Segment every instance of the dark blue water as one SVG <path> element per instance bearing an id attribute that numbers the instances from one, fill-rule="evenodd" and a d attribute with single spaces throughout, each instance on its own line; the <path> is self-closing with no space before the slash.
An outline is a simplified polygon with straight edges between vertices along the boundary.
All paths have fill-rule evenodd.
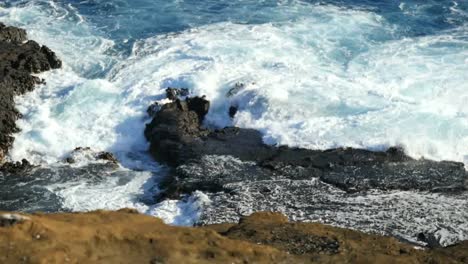
<path id="1" fill-rule="evenodd" d="M 46 9 L 50 9 L 50 1 L 58 6 L 75 8 L 79 14 L 86 18 L 87 22 L 97 29 L 102 35 L 115 40 L 129 40 L 129 44 L 124 46 L 128 49 L 135 40 L 151 37 L 157 34 L 182 31 L 189 28 L 227 21 L 244 24 L 256 24 L 296 20 L 309 14 L 303 11 L 315 5 L 333 5 L 346 9 L 364 10 L 375 13 L 383 17 L 391 24 L 398 25 L 399 29 L 394 38 L 412 37 L 436 34 L 442 30 L 452 29 L 466 24 L 468 20 L 468 2 L 464 1 L 359 1 L 277 1 L 267 0 L 263 1 L 247 0 L 230 1 L 208 0 L 200 1 L 194 0 L 174 1 L 154 0 L 129 0 L 125 1 L 89 0 L 57 0 L 53 1 L 33 0 L 6 0 L 3 6 L 8 7 L 29 5 L 33 3 Z"/>

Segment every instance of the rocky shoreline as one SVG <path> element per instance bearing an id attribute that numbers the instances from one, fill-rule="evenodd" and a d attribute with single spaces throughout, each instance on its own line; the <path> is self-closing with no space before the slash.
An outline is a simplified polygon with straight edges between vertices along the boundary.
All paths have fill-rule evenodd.
<path id="1" fill-rule="evenodd" d="M 38 73 L 61 67 L 62 63 L 57 57 L 54 52 L 47 47 L 43 46 L 32 40 L 28 40 L 26 31 L 15 27 L 11 27 L 0 23 L 0 121 L 0 164 L 2 164 L 9 150 L 11 149 L 14 139 L 11 135 L 19 131 L 15 123 L 17 119 L 22 115 L 16 110 L 14 102 L 14 97 L 32 91 L 36 85 L 45 82 L 32 74 Z"/>
<path id="2" fill-rule="evenodd" d="M 161 191 L 155 199 L 160 202 L 169 199 L 182 199 L 196 191 L 204 191 L 212 202 L 200 215 L 199 228 L 172 227 L 163 224 L 161 220 L 139 214 L 132 210 L 67 214 L 63 213 L 23 215 L 7 213 L 0 214 L 0 252 L 7 252 L 0 257 L 1 263 L 64 263 L 116 263 L 332 263 L 468 263 L 468 244 L 458 237 L 442 237 L 444 229 L 433 231 L 415 229 L 407 222 L 436 210 L 418 211 L 413 215 L 403 211 L 407 218 L 377 235 L 368 234 L 383 228 L 368 219 L 351 219 L 345 216 L 342 223 L 336 219 L 332 224 L 347 227 L 349 222 L 357 223 L 356 227 L 366 233 L 310 222 L 326 222 L 327 213 L 347 206 L 363 215 L 379 215 L 384 218 L 396 217 L 383 213 L 388 205 L 384 198 L 381 207 L 372 207 L 359 195 L 376 192 L 387 192 L 399 199 L 392 192 L 421 192 L 437 199 L 466 193 L 468 186 L 468 174 L 462 163 L 447 161 L 416 160 L 405 154 L 403 149 L 396 147 L 381 152 L 349 148 L 339 148 L 322 151 L 264 144 L 260 131 L 235 127 L 216 129 L 203 126 L 203 121 L 210 108 L 210 102 L 204 97 L 190 96 L 188 89 L 169 88 L 167 94 L 168 104 L 154 104 L 147 110 L 153 120 L 146 126 L 145 135 L 151 145 L 150 152 L 157 161 L 168 165 L 170 172 L 161 184 Z M 15 108 L 14 97 L 33 90 L 35 85 L 45 82 L 32 74 L 62 67 L 62 63 L 51 49 L 27 39 L 25 30 L 0 24 L 0 179 L 15 182 L 10 186 L 27 186 L 21 181 L 36 178 L 30 184 L 38 184 L 57 173 L 45 168 L 36 168 L 26 160 L 15 163 L 4 162 L 14 140 L 12 134 L 18 132 L 15 121 L 22 116 Z M 77 148 L 63 162 L 57 172 L 71 178 L 87 173 L 100 172 L 118 167 L 118 160 L 110 153 L 93 151 L 89 148 Z M 40 191 L 33 190 L 30 196 L 10 205 L 14 209 L 39 198 Z M 84 168 L 76 168 L 70 174 L 71 166 L 83 157 L 99 161 Z M 1 186 L 0 198 L 9 199 L 18 193 Z M 59 203 L 60 199 L 49 193 L 49 198 L 42 201 L 46 209 L 49 203 Z M 308 217 L 312 212 L 323 212 L 320 219 Z M 232 118 L 238 110 L 231 106 L 228 113 Z M 415 244 L 434 249 L 415 250 Z M 253 213 L 263 211 L 281 212 L 287 216 L 277 213 Z M 42 209 L 40 204 L 32 211 Z M 35 174 L 25 173 L 34 169 Z M 408 204 L 415 208 L 419 204 Z"/>
<path id="3" fill-rule="evenodd" d="M 270 146 L 263 143 L 260 131 L 235 127 L 227 127 L 220 129 L 206 128 L 202 125 L 211 103 L 203 97 L 189 97 L 184 100 L 176 99 L 172 102 L 164 105 L 154 115 L 152 122 L 146 126 L 145 135 L 151 144 L 150 151 L 157 161 L 166 163 L 176 169 L 167 195 L 172 196 L 174 192 L 188 193 L 197 190 L 218 192 L 227 190 L 222 186 L 241 181 L 248 182 L 273 179 L 280 175 L 290 179 L 317 178 L 324 182 L 335 186 L 347 192 L 360 192 L 372 189 L 393 190 L 414 190 L 434 192 L 452 192 L 466 191 L 468 187 L 468 175 L 463 163 L 447 161 L 416 160 L 406 155 L 401 148 L 393 147 L 381 152 L 350 148 L 340 148 L 321 151 L 283 146 Z M 203 170 L 210 167 L 209 161 L 203 158 L 211 156 L 227 156 L 245 162 L 252 162 L 243 170 L 231 171 L 226 175 Z"/>
<path id="4" fill-rule="evenodd" d="M 148 112 L 153 114 L 153 121 L 146 126 L 145 135 L 151 144 L 150 151 L 157 161 L 167 164 L 173 169 L 162 185 L 162 192 L 157 198 L 161 201 L 168 198 L 178 199 L 197 190 L 207 193 L 211 201 L 201 216 L 199 225 L 238 221 L 242 216 L 259 211 L 281 211 L 290 218 L 300 221 L 319 221 L 385 235 L 392 235 L 409 242 L 432 247 L 447 246 L 458 242 L 457 234 L 451 237 L 444 234 L 444 230 L 451 230 L 454 226 L 431 226 L 430 220 L 427 224 L 412 227 L 414 218 L 424 219 L 426 214 L 439 210 L 428 205 L 418 211 L 411 208 L 430 201 L 432 195 L 441 199 L 462 193 L 459 200 L 463 200 L 468 186 L 468 175 L 463 163 L 447 161 L 417 160 L 407 156 L 402 148 L 392 147 L 382 152 L 348 148 L 340 148 L 321 151 L 281 146 L 270 146 L 263 143 L 261 133 L 255 130 L 232 127 L 213 129 L 204 127 L 203 122 L 211 103 L 203 97 L 176 98 L 174 89 L 168 89 L 168 98 L 173 102 L 160 106 L 156 112 L 153 104 Z M 413 197 L 405 209 L 404 204 L 388 213 L 388 207 L 398 205 L 397 195 L 407 190 L 410 195 L 424 193 L 426 201 Z M 355 213 L 348 217 L 343 207 L 375 217 L 355 219 Z M 378 201 L 362 198 L 367 193 L 379 193 Z M 329 216 L 339 211 L 344 213 L 342 219 L 326 220 Z M 399 218 L 385 226 L 385 219 Z"/>

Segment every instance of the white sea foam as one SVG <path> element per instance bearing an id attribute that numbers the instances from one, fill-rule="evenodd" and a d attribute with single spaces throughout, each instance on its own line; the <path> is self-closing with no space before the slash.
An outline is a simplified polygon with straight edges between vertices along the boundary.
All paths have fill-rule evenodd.
<path id="1" fill-rule="evenodd" d="M 12 155 L 14 160 L 37 153 L 40 160 L 52 162 L 75 147 L 85 146 L 122 153 L 144 151 L 147 147 L 143 134 L 146 108 L 168 86 L 183 86 L 191 88 L 194 94 L 206 94 L 214 103 L 207 120 L 208 124 L 223 126 L 231 124 L 227 111 L 231 104 L 238 106 L 240 110 L 233 123 L 238 126 L 256 128 L 264 133 L 266 142 L 321 149 L 343 146 L 381 149 L 391 145 L 403 145 L 411 156 L 468 162 L 468 86 L 467 73 L 468 42 L 464 36 L 466 29 L 453 30 L 440 35 L 397 40 L 393 40 L 397 27 L 386 22 L 384 18 L 371 12 L 341 9 L 333 6 L 304 6 L 303 15 L 291 22 L 251 25 L 220 23 L 193 29 L 176 34 L 159 36 L 137 42 L 130 57 L 124 60 L 110 54 L 112 41 L 100 37 L 81 19 L 59 20 L 51 31 L 41 31 L 52 18 L 42 18 L 52 12 L 32 6 L 1 11 L 12 22 L 23 23 L 33 37 L 53 47 L 65 61 L 64 70 L 42 74 L 49 84 L 18 101 L 19 107 L 27 117 L 19 123 L 23 131 L 18 135 Z M 238 82 L 245 84 L 243 89 L 229 99 L 225 94 Z M 107 79 L 91 79 L 97 68 L 102 72 L 111 69 Z M 31 13 L 41 18 L 37 24 L 31 22 Z M 58 37 L 63 37 L 64 41 L 52 41 Z M 62 28 L 75 29 L 69 32 Z M 52 10 L 62 10 L 55 6 Z"/>
<path id="2" fill-rule="evenodd" d="M 343 10 L 332 7 L 314 7 L 309 17 L 290 22 L 258 25 L 243 25 L 223 23 L 190 30 L 176 35 L 161 36 L 135 44 L 134 56 L 124 64 L 128 67 L 119 71 L 114 79 L 118 80 L 139 72 L 148 77 L 139 83 L 142 87 L 154 84 L 158 86 L 188 86 L 197 94 L 204 94 L 214 101 L 207 123 L 218 126 L 229 125 L 228 110 L 230 105 L 238 106 L 240 110 L 233 123 L 239 126 L 259 129 L 264 133 L 266 142 L 322 149 L 344 146 L 379 149 L 394 145 L 403 145 L 411 156 L 440 160 L 444 159 L 468 162 L 468 76 L 467 51 L 466 28 L 448 31 L 441 35 L 392 40 L 396 27 L 386 23 L 382 17 L 368 12 Z M 243 83 L 243 89 L 230 99 L 225 96 L 237 83 Z"/>
<path id="3" fill-rule="evenodd" d="M 62 207 L 67 210 L 84 212 L 101 209 L 114 210 L 125 208 L 132 208 L 136 209 L 141 213 L 151 215 L 160 218 L 169 224 L 191 226 L 197 221 L 204 206 L 210 203 L 208 196 L 200 192 L 196 192 L 192 195 L 180 201 L 172 200 L 167 200 L 158 204 L 153 204 L 154 196 L 158 193 L 157 185 L 159 178 L 149 171 L 139 172 L 119 168 L 111 174 L 100 175 L 104 178 L 96 181 L 89 179 L 78 179 L 61 183 L 51 184 L 46 188 L 62 199 Z"/>

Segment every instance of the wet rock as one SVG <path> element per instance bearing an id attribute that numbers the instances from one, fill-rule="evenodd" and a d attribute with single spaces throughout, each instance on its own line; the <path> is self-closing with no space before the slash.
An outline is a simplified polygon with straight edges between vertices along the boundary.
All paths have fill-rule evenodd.
<path id="1" fill-rule="evenodd" d="M 427 247 L 432 248 L 437 248 L 442 247 L 442 246 L 438 238 L 432 233 L 419 233 L 417 236 L 418 241 L 420 241 L 426 244 Z"/>
<path id="2" fill-rule="evenodd" d="M 145 135 L 151 142 L 150 149 L 151 153 L 159 160 L 175 165 L 184 159 L 185 154 L 183 149 L 194 140 L 207 135 L 208 131 L 200 126 L 200 121 L 198 113 L 204 109 L 203 99 L 192 100 L 190 104 L 186 101 L 177 100 L 174 102 L 166 104 L 156 114 L 151 123 L 146 126 Z"/>
<path id="3" fill-rule="evenodd" d="M 465 171 L 463 163 L 449 162 L 447 161 L 437 162 L 426 160 L 413 160 L 404 162 L 390 162 L 357 166 L 345 166 L 333 168 L 330 172 L 322 175 L 320 179 L 325 182 L 336 186 L 349 192 L 367 191 L 372 189 L 391 190 L 412 190 L 453 193 L 466 190 L 466 186 L 467 172 Z"/>
<path id="4" fill-rule="evenodd" d="M 54 53 L 48 48 L 33 41 L 26 41 L 26 33 L 24 30 L 12 27 L 8 27 L 0 23 L 0 147 L 2 154 L 1 156 L 5 156 L 11 148 L 14 138 L 10 135 L 19 131 L 15 124 L 16 120 L 20 117 L 20 113 L 15 109 L 14 96 L 20 95 L 33 90 L 36 84 L 42 83 L 44 81 L 30 74 L 37 73 L 61 67 L 61 62 Z"/>
<path id="5" fill-rule="evenodd" d="M 444 161 L 440 162 L 424 160 L 415 160 L 406 155 L 401 148 L 393 147 L 385 151 L 373 151 L 350 148 L 339 148 L 322 151 L 283 146 L 279 147 L 270 146 L 263 143 L 261 133 L 255 130 L 232 127 L 216 130 L 204 129 L 201 122 L 209 110 L 209 103 L 205 98 L 196 97 L 178 101 L 164 105 L 144 131 L 151 144 L 151 152 L 158 160 L 166 162 L 175 167 L 182 166 L 177 169 L 176 177 L 180 187 L 188 192 L 198 189 L 219 191 L 223 185 L 235 182 L 245 182 L 257 178 L 263 178 L 268 174 L 272 180 L 276 174 L 291 180 L 316 178 L 350 192 L 365 191 L 372 189 L 393 190 L 391 189 L 447 192 L 465 190 L 468 175 L 461 163 Z M 221 178 L 218 170 L 195 173 L 195 167 L 202 171 L 211 166 L 204 157 L 213 155 L 233 157 L 242 161 L 251 161 L 253 165 L 241 171 L 231 172 Z M 191 173 L 200 177 L 188 177 Z"/>
<path id="6" fill-rule="evenodd" d="M 20 162 L 7 162 L 3 164 L 0 168 L 0 172 L 14 174 L 18 175 L 25 172 L 26 171 L 30 170 L 35 167 L 35 166 L 31 164 L 28 160 L 24 159 Z"/>
<path id="7" fill-rule="evenodd" d="M 89 163 L 100 162 L 104 161 L 106 163 L 117 165 L 119 164 L 119 162 L 113 153 L 108 152 L 100 151 L 102 152 L 97 152 L 93 150 L 89 147 L 78 147 L 73 150 L 68 157 L 65 157 L 64 162 L 69 164 L 82 163 L 86 164 Z"/>
<path id="8" fill-rule="evenodd" d="M 189 95 L 189 90 L 186 88 L 172 88 L 170 87 L 166 89 L 166 97 L 170 100 L 176 100 L 180 97 L 184 97 Z"/>
<path id="9" fill-rule="evenodd" d="M 212 202 L 201 215 L 200 224 L 215 223 L 236 220 L 243 215 L 258 211 L 279 210 L 294 218 L 307 220 L 328 219 L 330 212 L 341 213 L 348 215 L 342 219 L 332 219 L 331 222 L 340 225 L 360 228 L 374 232 L 383 232 L 387 234 L 395 234 L 411 241 L 407 226 L 412 226 L 411 222 L 415 217 L 425 219 L 430 210 L 410 211 L 407 207 L 394 208 L 395 196 L 384 193 L 396 190 L 409 190 L 451 195 L 466 193 L 468 174 L 461 163 L 446 161 L 415 160 L 405 154 L 402 148 L 392 147 L 384 151 L 374 151 L 350 148 L 340 148 L 325 150 L 314 150 L 284 146 L 277 147 L 264 144 L 261 133 L 257 130 L 232 127 L 220 129 L 210 129 L 204 128 L 201 121 L 209 110 L 206 103 L 196 104 L 204 106 L 201 111 L 189 103 L 194 100 L 190 98 L 184 101 L 180 100 L 164 105 L 147 126 L 145 134 L 151 144 L 150 151 L 157 160 L 168 164 L 174 168 L 161 187 L 162 191 L 157 198 L 161 199 L 172 198 L 199 190 L 207 193 Z M 370 227 L 367 219 L 354 219 L 351 225 L 347 218 L 357 216 L 356 210 L 365 210 L 367 216 L 375 214 L 377 223 Z M 451 206 L 466 207 L 466 202 L 462 199 L 441 196 L 434 199 L 448 199 L 453 202 Z M 380 203 L 390 203 L 395 213 L 390 216 L 380 212 L 389 205 Z M 376 191 L 384 200 L 378 201 L 366 196 L 367 192 L 375 195 Z M 418 206 L 418 200 L 408 200 L 406 206 Z M 387 220 L 394 217 L 404 217 L 404 221 L 395 222 Z M 453 243 L 453 238 L 443 238 L 445 246 Z M 434 198 L 429 194 L 423 198 L 429 201 Z M 415 225 L 413 230 L 425 228 L 425 226 Z M 443 228 L 450 229 L 455 219 Z M 453 237 L 454 232 L 448 230 L 449 237 Z M 359 200 L 354 193 L 362 196 Z M 352 208 L 343 208 L 344 204 Z M 203 98 L 196 98 L 202 103 Z M 440 207 L 438 202 L 434 208 Z"/>
<path id="10" fill-rule="evenodd" d="M 26 41 L 27 37 L 26 31 L 22 29 L 14 27 L 11 27 L 7 26 L 0 22 L 0 42 L 4 41 L 5 42 L 9 42 L 20 43 Z"/>
<path id="11" fill-rule="evenodd" d="M 229 109 L 228 113 L 231 118 L 234 118 L 237 113 L 238 110 L 237 107 L 231 106 Z"/>
<path id="12" fill-rule="evenodd" d="M 210 102 L 203 97 L 199 97 L 187 98 L 186 101 L 189 110 L 195 112 L 198 116 L 199 121 L 200 125 L 203 121 L 205 116 L 208 112 L 210 107 Z"/>
<path id="13" fill-rule="evenodd" d="M 2 148 L 0 148 L 0 165 L 1 165 L 5 157 L 5 154 Z"/>
<path id="14" fill-rule="evenodd" d="M 246 85 L 245 84 L 241 82 L 237 82 L 234 86 L 234 87 L 231 88 L 226 95 L 227 97 L 231 97 L 235 95 L 241 91 L 241 90 L 245 89 Z"/>
<path id="15" fill-rule="evenodd" d="M 101 160 L 103 160 L 111 163 L 118 164 L 119 164 L 119 162 L 116 157 L 112 153 L 108 152 L 101 152 L 96 155 L 96 159 Z"/>
<path id="16" fill-rule="evenodd" d="M 149 106 L 147 110 L 148 115 L 153 118 L 154 118 L 156 114 L 161 108 L 161 104 L 159 102 L 155 102 Z"/>

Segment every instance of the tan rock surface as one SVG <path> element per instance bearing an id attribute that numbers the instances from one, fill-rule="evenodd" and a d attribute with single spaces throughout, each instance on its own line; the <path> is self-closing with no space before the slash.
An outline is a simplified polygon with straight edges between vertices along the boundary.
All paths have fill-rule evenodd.
<path id="1" fill-rule="evenodd" d="M 468 263 L 468 243 L 463 243 L 455 247 L 431 250 L 418 250 L 393 238 L 370 235 L 359 232 L 312 223 L 290 223 L 283 215 L 271 213 L 259 213 L 243 219 L 239 224 L 228 224 L 194 228 L 167 226 L 159 219 L 139 214 L 134 211 L 125 209 L 117 212 L 99 211 L 88 213 L 40 214 L 26 215 L 25 219 L 16 214 L 0 214 L 0 263 L 174 263 Z"/>

